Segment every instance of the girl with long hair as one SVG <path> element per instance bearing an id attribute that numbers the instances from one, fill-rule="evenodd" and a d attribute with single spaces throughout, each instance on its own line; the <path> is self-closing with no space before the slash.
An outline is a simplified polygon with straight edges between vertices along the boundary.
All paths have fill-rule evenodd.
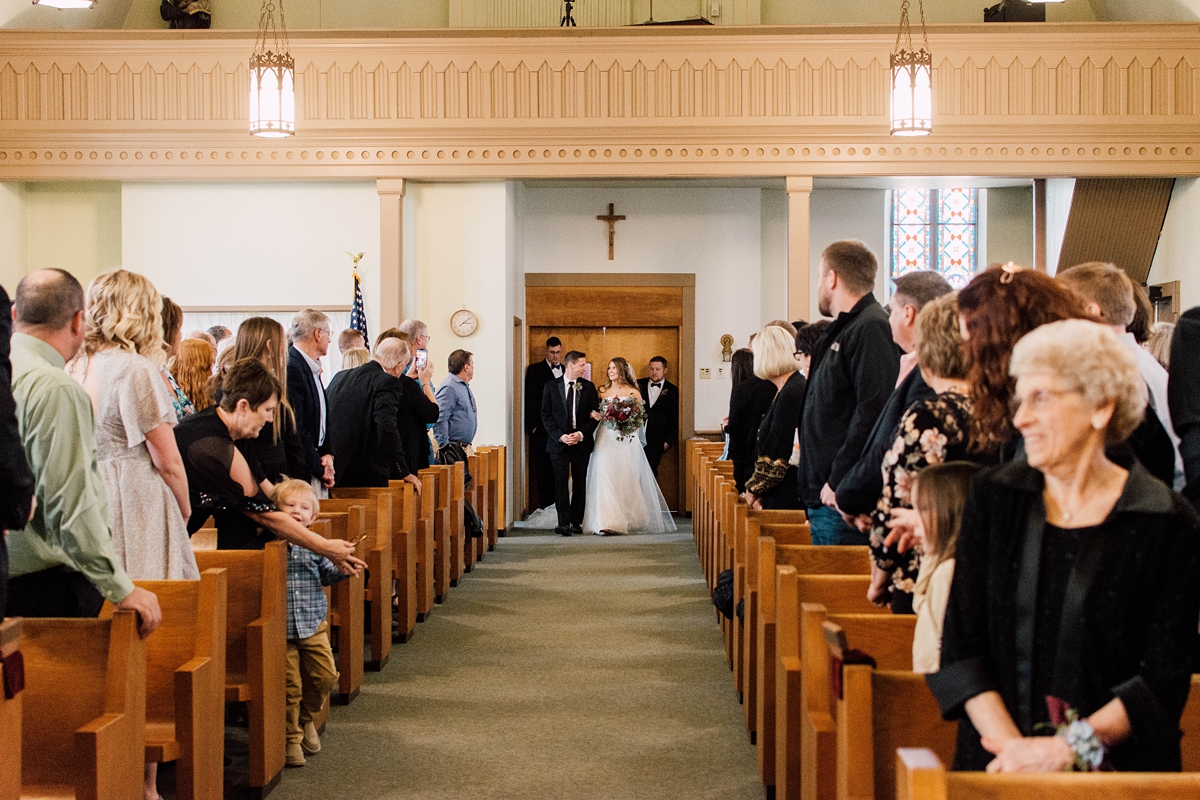
<path id="1" fill-rule="evenodd" d="M 172 376 L 197 411 L 201 411 L 215 404 L 208 390 L 208 384 L 212 376 L 214 361 L 213 350 L 207 342 L 199 339 L 188 339 L 180 342 L 177 352 L 168 364 Z"/>

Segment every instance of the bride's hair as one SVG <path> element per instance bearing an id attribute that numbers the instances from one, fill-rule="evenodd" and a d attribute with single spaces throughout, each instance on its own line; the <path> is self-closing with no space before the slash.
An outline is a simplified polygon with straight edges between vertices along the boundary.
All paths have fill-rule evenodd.
<path id="1" fill-rule="evenodd" d="M 618 382 L 623 383 L 632 389 L 636 389 L 637 385 L 636 378 L 632 369 L 626 360 L 621 357 L 614 357 L 609 362 L 616 367 L 618 374 Z M 612 388 L 613 382 L 610 378 L 602 387 L 602 391 L 606 392 Z"/>

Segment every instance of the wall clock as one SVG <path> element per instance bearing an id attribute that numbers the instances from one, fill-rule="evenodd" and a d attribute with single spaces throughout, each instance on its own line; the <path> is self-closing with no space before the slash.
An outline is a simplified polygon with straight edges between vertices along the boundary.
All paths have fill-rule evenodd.
<path id="1" fill-rule="evenodd" d="M 464 308 L 454 313 L 451 318 L 450 322 L 450 326 L 453 333 L 460 337 L 469 337 L 477 330 L 478 324 L 478 320 L 474 312 Z"/>

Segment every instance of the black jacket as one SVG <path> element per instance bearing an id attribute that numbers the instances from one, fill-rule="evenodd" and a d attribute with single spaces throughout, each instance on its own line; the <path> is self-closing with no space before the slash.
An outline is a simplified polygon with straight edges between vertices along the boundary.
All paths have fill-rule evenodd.
<path id="1" fill-rule="evenodd" d="M 35 486 L 33 477 L 26 459 L 16 417 L 16 408 L 11 389 L 12 377 L 10 358 L 10 343 L 12 331 L 11 305 L 6 291 L 0 286 L 0 529 L 11 530 L 21 530 L 27 524 Z M 0 604 L 0 614 L 4 610 Z"/>
<path id="2" fill-rule="evenodd" d="M 321 456 L 332 452 L 328 439 L 329 424 L 327 415 L 325 444 L 319 447 L 317 443 L 319 439 L 321 406 L 317 386 L 305 357 L 293 345 L 288 349 L 287 386 L 288 400 L 295 413 L 297 431 L 312 477 L 321 478 L 324 474 L 324 469 L 320 462 Z M 328 410 L 328 400 L 326 396 L 326 407 Z M 295 476 L 306 478 L 311 476 Z"/>
<path id="3" fill-rule="evenodd" d="M 398 378 L 403 388 L 403 394 L 400 400 L 398 424 L 400 435 L 409 469 L 415 473 L 429 466 L 430 444 L 426 426 L 438 421 L 439 415 L 439 405 L 426 397 L 418 381 L 405 375 Z"/>
<path id="4" fill-rule="evenodd" d="M 726 430 L 729 436 L 728 455 L 733 464 L 733 474 L 738 493 L 745 492 L 745 482 L 753 475 L 757 454 L 756 441 L 759 427 L 776 394 L 776 386 L 771 382 L 752 375 L 732 390 Z"/>
<path id="5" fill-rule="evenodd" d="M 650 405 L 649 378 L 642 378 L 637 381 L 639 390 L 646 405 L 648 416 L 646 431 L 647 446 L 660 451 L 664 443 L 672 447 L 677 446 L 679 418 L 679 391 L 676 385 L 664 379 L 658 399 L 653 406 Z"/>
<path id="6" fill-rule="evenodd" d="M 1176 434 L 1181 439 L 1179 448 L 1183 461 L 1187 483 L 1183 494 L 1200 509 L 1200 365 L 1195 358 L 1200 349 L 1200 306 L 1185 312 L 1177 322 L 1171 345 L 1170 378 L 1168 385 L 1168 398 L 1172 424 Z"/>
<path id="7" fill-rule="evenodd" d="M 885 454 L 895 441 L 899 424 L 905 412 L 917 401 L 934 397 L 936 393 L 928 386 L 921 376 L 919 366 L 915 366 L 890 396 L 873 429 L 858 461 L 836 486 L 838 508 L 844 513 L 856 516 L 874 511 L 883 491 L 882 462 Z"/>
<path id="8" fill-rule="evenodd" d="M 402 479 L 411 473 L 397 424 L 401 400 L 404 390 L 400 380 L 386 373 L 378 362 L 372 361 L 350 371 L 339 384 L 338 390 L 330 399 L 330 425 L 326 437 L 333 450 L 337 486 L 387 486 L 389 479 Z"/>
<path id="9" fill-rule="evenodd" d="M 545 359 L 531 365 L 526 369 L 524 387 L 525 409 L 524 417 L 526 433 L 532 435 L 540 428 L 544 434 L 541 417 L 543 393 L 545 385 L 555 379 L 551 367 Z"/>
<path id="10" fill-rule="evenodd" d="M 586 379 L 579 378 L 580 387 L 576 410 L 576 426 L 572 426 L 569 412 L 566 405 L 566 388 L 564 379 L 545 384 L 543 391 L 541 417 L 547 440 L 546 450 L 552 455 L 563 452 L 568 447 L 560 441 L 561 436 L 578 430 L 583 433 L 583 439 L 576 447 L 582 448 L 584 452 L 591 452 L 594 446 L 594 436 L 599 422 L 589 415 L 599 409 L 599 396 L 594 384 Z"/>
<path id="11" fill-rule="evenodd" d="M 1189 692 L 1200 610 L 1200 521 L 1192 507 L 1134 461 L 1121 497 L 1103 525 L 1086 532 L 1068 575 L 1061 609 L 1050 694 L 1065 700 L 1085 717 L 1120 696 L 1132 726 L 1132 737 L 1108 751 L 1114 768 L 1125 771 L 1178 771 L 1180 767 L 1179 721 Z M 1037 723 L 1048 718 L 1044 697 L 1034 697 L 1035 637 L 1039 610 L 1037 600 L 1046 523 L 1042 474 L 1021 460 L 987 470 L 978 477 L 966 505 L 955 555 L 955 572 L 944 623 L 940 671 L 926 677 L 946 719 L 961 719 L 954 768 L 980 770 L 991 760 L 964 712 L 966 701 L 986 691 L 998 691 L 1021 733 L 1034 736 Z"/>
<path id="12" fill-rule="evenodd" d="M 794 449 L 797 430 L 802 414 L 806 385 L 806 378 L 798 371 L 791 375 L 775 397 L 769 409 L 762 419 L 756 438 L 756 456 L 753 473 L 747 480 L 746 489 L 759 497 L 764 509 L 794 509 L 800 507 L 797 485 L 798 470 L 790 464 Z"/>
<path id="13" fill-rule="evenodd" d="M 873 427 L 895 386 L 899 370 L 899 349 L 893 342 L 887 314 L 869 293 L 849 311 L 839 314 L 820 341 L 813 353 L 800 431 L 801 454 L 799 484 L 802 503 L 808 507 L 821 506 L 820 491 L 827 482 L 835 491 L 844 477 L 858 460 Z"/>

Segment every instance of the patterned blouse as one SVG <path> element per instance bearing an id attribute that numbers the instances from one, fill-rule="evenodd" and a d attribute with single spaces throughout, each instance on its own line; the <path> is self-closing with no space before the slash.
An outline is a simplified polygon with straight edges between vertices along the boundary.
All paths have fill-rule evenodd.
<path id="1" fill-rule="evenodd" d="M 163 376 L 171 388 L 172 396 L 172 402 L 176 415 L 177 419 L 181 420 L 186 417 L 196 413 L 197 410 L 192 402 L 183 391 L 171 373 L 164 367 L 160 369 Z"/>
<path id="2" fill-rule="evenodd" d="M 900 422 L 896 440 L 885 454 L 882 464 L 883 484 L 882 495 L 871 517 L 870 545 L 872 557 L 877 567 L 892 574 L 892 590 L 912 594 L 919 572 L 922 553 L 915 548 L 901 554 L 893 547 L 885 547 L 883 543 L 890 531 L 887 526 L 893 508 L 912 508 L 911 485 L 918 472 L 927 466 L 968 458 L 970 402 L 967 397 L 954 391 L 947 391 L 936 396 L 916 402 L 905 413 Z"/>

